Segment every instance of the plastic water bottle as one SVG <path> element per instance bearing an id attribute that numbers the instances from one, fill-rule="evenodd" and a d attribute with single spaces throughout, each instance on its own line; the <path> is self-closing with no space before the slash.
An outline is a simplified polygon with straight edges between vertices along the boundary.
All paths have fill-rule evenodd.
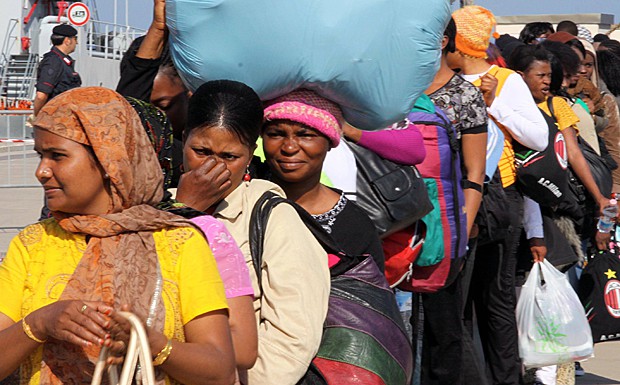
<path id="1" fill-rule="evenodd" d="M 610 233 L 613 227 L 614 221 L 618 214 L 617 201 L 616 199 L 611 199 L 608 206 L 603 209 L 602 215 L 599 219 L 597 226 L 598 231 L 602 233 Z"/>
<path id="2" fill-rule="evenodd" d="M 400 313 L 405 325 L 405 328 L 410 341 L 412 337 L 412 328 L 410 320 L 412 315 L 412 293 L 396 289 L 395 288 L 395 294 Z"/>

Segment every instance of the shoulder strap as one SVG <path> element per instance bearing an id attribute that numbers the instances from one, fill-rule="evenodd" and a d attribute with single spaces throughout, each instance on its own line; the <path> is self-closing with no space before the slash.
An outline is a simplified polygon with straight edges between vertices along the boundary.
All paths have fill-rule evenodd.
<path id="1" fill-rule="evenodd" d="M 288 204 L 294 208 L 302 221 L 321 245 L 328 253 L 337 254 L 341 257 L 345 255 L 337 245 L 333 239 L 313 217 L 304 209 L 294 202 L 280 196 L 271 191 L 266 191 L 259 199 L 253 208 L 250 220 L 249 239 L 250 250 L 254 267 L 259 285 L 262 292 L 261 273 L 262 261 L 264 241 L 268 220 L 273 208 L 282 203 Z"/>
<path id="2" fill-rule="evenodd" d="M 550 112 L 551 116 L 552 117 L 556 120 L 557 120 L 555 116 L 553 102 L 553 96 L 549 96 L 551 97 L 547 98 L 547 105 Z"/>

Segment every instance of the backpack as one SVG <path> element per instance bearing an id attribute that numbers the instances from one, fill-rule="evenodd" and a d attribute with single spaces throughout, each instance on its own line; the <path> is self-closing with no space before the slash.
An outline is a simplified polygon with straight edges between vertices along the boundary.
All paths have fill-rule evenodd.
<path id="1" fill-rule="evenodd" d="M 284 203 L 291 205 L 297 212 L 304 223 L 330 256 L 330 260 L 339 260 L 330 267 L 331 285 L 328 310 L 324 326 L 323 336 L 317 353 L 304 377 L 299 381 L 297 385 L 337 385 L 358 382 L 370 385 L 410 385 L 413 371 L 413 358 L 411 345 L 393 293 L 383 275 L 370 255 L 358 256 L 351 256 L 341 251 L 328 233 L 315 221 L 313 217 L 297 204 L 268 191 L 264 193 L 255 205 L 251 215 L 249 240 L 253 264 L 262 291 L 261 274 L 263 242 L 269 216 L 273 208 L 279 204 Z"/>
<path id="2" fill-rule="evenodd" d="M 565 140 L 563 134 L 557 127 L 553 113 L 553 97 L 549 97 L 546 101 L 552 116 L 541 111 L 547 123 L 549 131 L 547 148 L 542 151 L 534 151 L 515 141 L 513 145 L 515 153 L 517 180 L 517 185 L 522 193 L 544 206 L 552 207 L 560 203 L 567 192 L 569 179 L 567 170 L 568 164 L 568 157 Z"/>
<path id="3" fill-rule="evenodd" d="M 432 202 L 439 205 L 441 225 L 443 232 L 444 256 L 450 259 L 450 272 L 446 279 L 445 286 L 450 285 L 460 270 L 462 259 L 466 255 L 467 237 L 467 224 L 464 194 L 463 194 L 460 150 L 456 131 L 442 110 L 432 104 L 427 96 L 422 95 L 406 119 L 417 125 L 422 134 L 427 155 L 424 161 L 416 167 L 424 178 L 432 180 L 436 183 L 437 191 L 437 202 Z M 426 222 L 427 228 L 435 226 L 436 217 L 432 217 L 432 212 L 421 219 Z M 416 280 L 416 270 L 423 274 L 423 269 L 413 268 L 413 279 Z"/>

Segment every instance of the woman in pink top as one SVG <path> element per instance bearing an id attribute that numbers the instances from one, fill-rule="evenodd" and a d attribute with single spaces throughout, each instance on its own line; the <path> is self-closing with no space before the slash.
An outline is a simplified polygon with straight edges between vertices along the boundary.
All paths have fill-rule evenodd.
<path id="1" fill-rule="evenodd" d="M 258 344 L 257 327 L 253 308 L 254 292 L 245 258 L 236 241 L 222 222 L 214 217 L 175 201 L 161 202 L 158 207 L 163 210 L 171 212 L 189 219 L 201 229 L 207 240 L 217 264 L 218 270 L 222 279 L 229 308 L 229 322 L 235 355 L 237 369 L 242 371 L 252 368 L 257 358 Z"/>
<path id="2" fill-rule="evenodd" d="M 232 236 L 221 221 L 209 215 L 203 215 L 191 219 L 204 233 L 217 263 L 219 272 L 224 284 L 226 297 L 229 302 L 241 300 L 251 305 L 254 292 L 252 287 L 248 269 L 243 255 Z M 249 313 L 253 321 L 253 311 Z"/>

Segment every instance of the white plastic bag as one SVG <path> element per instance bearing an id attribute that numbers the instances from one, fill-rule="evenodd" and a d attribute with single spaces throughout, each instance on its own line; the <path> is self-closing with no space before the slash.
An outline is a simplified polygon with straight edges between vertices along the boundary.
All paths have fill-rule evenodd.
<path id="1" fill-rule="evenodd" d="M 593 342 L 590 328 L 582 305 L 566 277 L 545 260 L 541 263 L 535 263 L 525 284 L 522 288 L 516 311 L 517 322 L 519 334 L 519 348 L 520 356 L 526 368 L 552 365 L 585 359 L 591 357 L 593 353 Z"/>

